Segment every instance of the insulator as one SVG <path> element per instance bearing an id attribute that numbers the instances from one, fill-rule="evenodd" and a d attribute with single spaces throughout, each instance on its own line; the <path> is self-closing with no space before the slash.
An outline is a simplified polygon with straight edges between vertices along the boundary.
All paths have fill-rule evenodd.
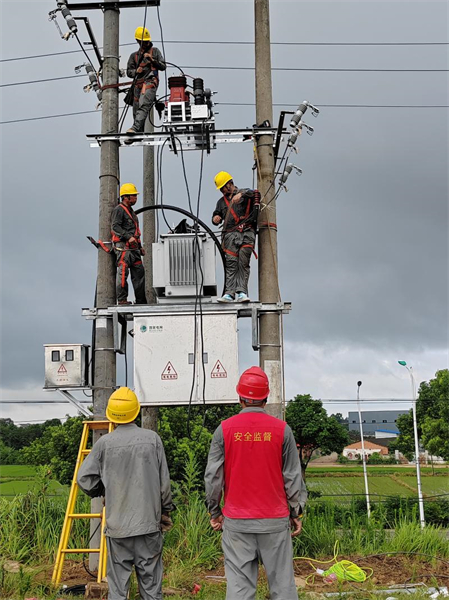
<path id="1" fill-rule="evenodd" d="M 85 66 L 86 72 L 89 78 L 90 83 L 91 87 L 95 92 L 100 102 L 102 99 L 102 91 L 99 86 L 97 76 L 91 64 L 87 63 L 83 66 Z"/>
<path id="2" fill-rule="evenodd" d="M 61 0 L 57 0 L 57 5 L 60 10 L 62 15 L 65 19 L 70 30 L 73 34 L 77 33 L 78 29 L 76 22 L 67 6 L 66 2 Z"/>
<path id="3" fill-rule="evenodd" d="M 187 84 L 187 80 L 185 76 L 172 76 L 168 78 L 168 85 L 169 89 L 176 88 L 186 88 Z"/>
<path id="4" fill-rule="evenodd" d="M 288 141 L 288 145 L 289 147 L 293 147 L 297 140 L 300 134 L 299 130 L 295 132 L 293 132 L 289 137 Z"/>
<path id="5" fill-rule="evenodd" d="M 304 115 L 307 110 L 309 104 L 308 101 L 303 101 L 303 103 L 299 106 L 297 110 L 291 119 L 290 125 L 292 128 L 296 128 L 302 117 Z"/>
<path id="6" fill-rule="evenodd" d="M 285 185 L 286 182 L 293 168 L 293 166 L 292 164 L 288 164 L 285 168 L 280 179 L 280 185 Z"/>
<path id="7" fill-rule="evenodd" d="M 195 100 L 195 104 L 204 104 L 205 102 L 204 80 L 201 78 L 195 78 L 193 81 L 193 91 Z"/>

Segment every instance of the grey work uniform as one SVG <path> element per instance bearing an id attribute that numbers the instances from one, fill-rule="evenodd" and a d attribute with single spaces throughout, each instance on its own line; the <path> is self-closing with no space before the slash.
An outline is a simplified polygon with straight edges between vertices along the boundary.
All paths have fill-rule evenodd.
<path id="1" fill-rule="evenodd" d="M 114 241 L 114 250 L 116 257 L 116 263 L 117 267 L 116 276 L 116 296 L 118 302 L 126 301 L 128 296 L 128 277 L 130 271 L 131 279 L 135 295 L 136 304 L 147 304 L 145 292 L 145 273 L 142 261 L 139 224 L 137 216 L 131 206 L 124 209 L 124 205 L 121 203 L 115 207 L 112 216 L 111 228 Z M 130 237 L 135 237 L 137 241 L 131 248 L 129 241 Z"/>
<path id="2" fill-rule="evenodd" d="M 103 436 L 97 441 L 79 469 L 77 480 L 79 487 L 91 497 L 105 496 L 106 524 L 105 532 L 108 552 L 107 571 L 109 590 L 109 600 L 126 600 L 133 563 L 135 565 L 140 597 L 144 600 L 162 600 L 162 548 L 161 515 L 172 511 L 172 504 L 169 473 L 162 441 L 155 432 L 139 428 L 133 423 L 118 426 L 113 432 Z"/>
<path id="3" fill-rule="evenodd" d="M 227 582 L 227 591 L 226 600 L 255 600 L 259 561 L 264 565 L 270 590 L 270 600 L 297 600 L 298 596 L 294 579 L 292 545 L 289 518 L 245 519 L 233 519 L 225 517 L 223 524 L 222 546 L 225 558 L 225 570 Z M 307 499 L 307 492 L 302 476 L 297 447 L 290 427 L 286 424 L 282 449 L 282 472 L 285 491 L 291 518 L 301 515 Z M 214 433 L 205 474 L 206 502 L 211 517 L 216 518 L 222 514 L 220 504 L 225 483 L 224 478 L 224 464 L 225 460 L 223 431 L 220 425 Z M 244 408 L 242 412 L 265 412 L 263 408 L 257 407 Z"/>
<path id="4" fill-rule="evenodd" d="M 248 284 L 250 273 L 250 259 L 255 247 L 256 231 L 254 204 L 254 191 L 249 189 L 237 189 L 229 196 L 224 196 L 218 201 L 212 218 L 217 215 L 221 217 L 223 223 L 222 246 L 226 256 L 225 293 L 232 296 L 241 292 L 248 294 Z M 232 199 L 237 193 L 242 193 L 242 198 L 233 204 Z"/>
<path id="5" fill-rule="evenodd" d="M 140 50 L 131 54 L 128 60 L 127 67 L 127 75 L 134 80 L 137 74 L 137 79 L 134 85 L 134 91 L 133 110 L 134 122 L 132 128 L 135 132 L 144 132 L 145 121 L 156 98 L 156 93 L 159 81 L 158 72 L 166 70 L 166 63 L 159 49 L 153 47 L 146 52 L 151 54 L 151 59 L 143 56 L 143 52 Z M 137 68 L 142 66 L 143 70 L 141 73 L 137 73 Z"/>

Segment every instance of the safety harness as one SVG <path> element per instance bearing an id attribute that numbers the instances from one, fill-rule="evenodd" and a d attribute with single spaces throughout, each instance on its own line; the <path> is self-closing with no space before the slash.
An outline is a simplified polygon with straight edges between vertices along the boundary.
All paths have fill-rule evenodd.
<path id="1" fill-rule="evenodd" d="M 151 78 L 150 82 L 145 79 L 136 79 L 134 86 L 134 99 L 137 103 L 141 94 L 145 94 L 146 90 L 152 88 L 156 89 L 159 84 L 158 70 L 154 66 L 152 61 L 153 53 L 153 47 L 149 51 L 150 56 Z M 136 65 L 139 65 L 139 57 L 140 51 L 135 53 L 135 59 Z"/>
<path id="2" fill-rule="evenodd" d="M 224 252 L 234 257 L 238 257 L 238 254 L 224 247 L 224 237 L 226 233 L 231 233 L 235 231 L 243 232 L 245 230 L 250 229 L 254 229 L 251 223 L 248 222 L 248 218 L 250 214 L 251 202 L 248 198 L 245 214 L 242 216 L 237 215 L 232 205 L 232 197 L 230 201 L 224 194 L 223 199 L 227 207 L 227 211 L 223 225 L 223 236 L 222 247 Z M 231 214 L 236 225 L 231 229 L 227 230 L 226 226 Z M 255 207 L 260 201 L 260 194 L 258 190 L 254 190 L 255 194 Z M 243 248 L 247 247 L 252 249 L 252 250 L 257 260 L 257 255 L 254 249 L 254 244 L 245 244 L 240 247 Z"/>
<path id="3" fill-rule="evenodd" d="M 133 249 L 138 248 L 140 245 L 141 232 L 139 226 L 137 216 L 133 215 L 128 208 L 122 202 L 118 206 L 122 208 L 135 225 L 135 231 L 132 237 L 136 238 L 136 246 L 130 246 L 129 241 L 126 242 L 125 247 L 128 249 L 132 248 Z M 121 242 L 121 238 L 113 231 L 111 231 L 112 237 L 112 242 L 114 243 Z"/>

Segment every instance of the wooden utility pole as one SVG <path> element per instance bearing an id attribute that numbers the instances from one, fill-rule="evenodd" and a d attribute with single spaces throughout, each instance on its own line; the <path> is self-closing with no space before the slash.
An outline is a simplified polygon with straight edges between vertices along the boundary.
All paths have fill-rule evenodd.
<path id="1" fill-rule="evenodd" d="M 156 296 L 153 286 L 153 279 L 152 262 L 153 258 L 152 245 L 156 240 L 156 216 L 155 211 L 148 210 L 143 213 L 143 242 L 146 253 L 142 260 L 145 268 L 146 296 L 148 304 L 156 304 Z M 143 206 L 155 205 L 155 175 L 154 146 L 143 146 Z M 157 431 L 158 407 L 142 407 L 142 428 L 149 429 Z M 152 124 L 154 116 L 154 109 L 152 108 L 149 115 L 150 119 L 147 119 L 145 123 L 145 133 L 154 133 L 154 128 Z"/>
<path id="2" fill-rule="evenodd" d="M 256 148 L 257 158 L 258 188 L 263 198 L 262 209 L 264 204 L 269 206 L 260 212 L 259 219 L 258 263 L 259 285 L 259 301 L 265 303 L 276 303 L 280 300 L 278 272 L 276 209 L 274 177 L 275 166 L 272 135 L 262 135 L 257 138 Z M 269 0 L 254 0 L 255 16 L 255 77 L 256 99 L 256 119 L 258 126 L 267 120 L 273 124 L 270 34 Z M 283 408 L 283 389 L 281 355 L 280 316 L 275 313 L 266 313 L 259 316 L 260 366 L 268 375 L 270 382 L 270 395 L 267 410 L 276 417 L 282 418 Z"/>
<path id="3" fill-rule="evenodd" d="M 96 318 L 95 325 L 94 363 L 93 384 L 93 406 L 95 419 L 104 419 L 107 402 L 116 385 L 116 355 L 114 351 L 113 324 L 112 318 Z M 110 240 L 111 214 L 117 203 L 119 192 L 119 145 L 117 141 L 103 141 L 101 145 L 100 166 L 99 227 L 99 240 Z M 119 82 L 119 10 L 114 4 L 106 4 L 104 12 L 103 61 L 103 85 L 113 85 Z M 96 306 L 103 308 L 115 305 L 116 300 L 115 285 L 115 265 L 110 255 L 99 249 L 98 258 L 96 296 Z M 118 132 L 118 87 L 103 89 L 102 112 L 102 133 Z M 92 504 L 92 512 L 102 512 L 102 499 L 93 499 Z M 90 554 L 89 563 L 91 570 L 98 567 L 98 554 Z M 91 547 L 100 547 L 100 529 L 91 538 Z M 99 521 L 91 519 L 91 536 L 97 527 Z"/>

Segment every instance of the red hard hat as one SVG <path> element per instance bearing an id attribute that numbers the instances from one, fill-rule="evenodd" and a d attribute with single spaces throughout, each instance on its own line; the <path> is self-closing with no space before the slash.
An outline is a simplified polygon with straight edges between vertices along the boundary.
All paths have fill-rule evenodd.
<path id="1" fill-rule="evenodd" d="M 251 402 L 252 400 L 257 401 L 265 400 L 269 394 L 269 384 L 268 377 L 262 369 L 256 366 L 254 366 L 246 370 L 241 376 L 236 389 L 239 396 L 240 397 Z"/>

